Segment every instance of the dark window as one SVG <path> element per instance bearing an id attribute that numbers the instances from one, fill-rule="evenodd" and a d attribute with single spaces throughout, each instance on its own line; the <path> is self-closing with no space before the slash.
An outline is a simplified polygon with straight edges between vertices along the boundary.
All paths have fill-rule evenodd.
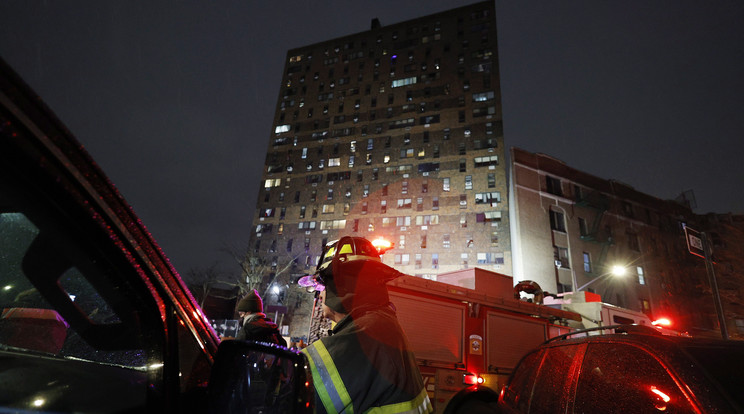
<path id="1" fill-rule="evenodd" d="M 597 343 L 589 344 L 581 369 L 575 396 L 574 412 L 666 412 L 683 413 L 694 412 L 685 397 L 669 374 L 668 369 L 660 364 L 657 359 L 644 350 L 628 344 Z M 659 397 L 663 394 L 669 399 L 667 403 Z"/>
<path id="2" fill-rule="evenodd" d="M 561 185 L 560 179 L 550 176 L 546 176 L 546 188 L 548 192 L 555 195 L 561 196 L 563 195 Z"/>
<path id="3" fill-rule="evenodd" d="M 503 398 L 506 405 L 513 408 L 518 412 L 528 412 L 530 399 L 542 358 L 544 351 L 536 351 L 525 356 L 514 373 L 509 384 L 504 390 L 504 394 Z"/>
<path id="4" fill-rule="evenodd" d="M 577 352 L 579 346 L 562 346 L 560 347 L 549 348 L 546 352 L 546 356 L 539 370 L 537 383 L 533 390 L 532 399 L 530 403 L 530 413 L 544 413 L 565 412 L 565 399 L 568 394 L 567 387 L 571 378 L 571 367 L 573 359 Z M 600 411 L 590 411 L 593 412 L 602 412 Z"/>
<path id="5" fill-rule="evenodd" d="M 551 229 L 557 231 L 566 232 L 564 214 L 558 211 L 550 210 L 550 223 Z"/>

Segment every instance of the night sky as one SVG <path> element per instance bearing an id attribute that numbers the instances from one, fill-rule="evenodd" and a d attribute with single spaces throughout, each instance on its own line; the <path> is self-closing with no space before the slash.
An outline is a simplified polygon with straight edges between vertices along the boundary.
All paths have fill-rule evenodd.
<path id="1" fill-rule="evenodd" d="M 246 249 L 286 53 L 288 49 L 368 30 L 373 17 L 386 25 L 473 3 L 469 1 L 440 0 L 226 1 L 1 0 L 0 5 L 0 54 L 33 88 L 85 146 L 137 212 L 180 273 L 217 264 L 226 272 L 239 273 L 239 268 L 221 248 Z M 744 213 L 744 5 L 743 1 L 519 1 L 496 1 L 505 144 L 551 155 L 578 169 L 605 179 L 616 179 L 661 199 L 672 199 L 685 190 L 695 190 L 699 212 Z"/>

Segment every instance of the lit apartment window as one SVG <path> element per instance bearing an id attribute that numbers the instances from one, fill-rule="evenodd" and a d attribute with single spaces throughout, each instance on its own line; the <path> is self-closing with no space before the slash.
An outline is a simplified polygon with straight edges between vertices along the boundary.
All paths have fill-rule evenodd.
<path id="1" fill-rule="evenodd" d="M 475 193 L 475 204 L 487 204 L 493 207 L 497 206 L 497 204 L 501 202 L 500 196 L 500 192 L 487 192 L 483 193 Z"/>
<path id="2" fill-rule="evenodd" d="M 400 158 L 413 158 L 415 154 L 415 150 L 412 148 L 405 148 L 400 150 Z"/>
<path id="3" fill-rule="evenodd" d="M 386 200 L 381 200 L 380 212 L 383 214 L 385 214 L 387 211 L 387 205 Z"/>
<path id="4" fill-rule="evenodd" d="M 568 249 L 563 247 L 554 246 L 554 259 L 556 260 L 556 264 L 561 268 L 570 269 L 570 263 L 568 253 Z"/>
<path id="5" fill-rule="evenodd" d="M 488 101 L 494 99 L 495 96 L 494 91 L 485 91 L 487 92 L 475 93 L 473 94 L 472 99 L 473 97 L 473 102 L 483 102 Z"/>
<path id="6" fill-rule="evenodd" d="M 474 167 L 477 168 L 484 167 L 488 167 L 488 169 L 494 169 L 498 164 L 498 156 L 495 155 L 491 156 L 475 157 L 474 160 Z"/>
<path id="7" fill-rule="evenodd" d="M 466 175 L 465 178 L 465 189 L 468 190 L 472 190 L 473 186 L 472 179 L 472 175 Z M 477 204 L 477 201 L 476 202 Z"/>
<path id="8" fill-rule="evenodd" d="M 397 202 L 397 207 L 398 209 L 411 208 L 412 202 L 413 201 L 409 198 L 405 199 L 398 199 Z"/>
<path id="9" fill-rule="evenodd" d="M 443 191 L 449 192 L 450 190 L 450 178 L 443 178 Z"/>
<path id="10" fill-rule="evenodd" d="M 467 268 L 468 266 L 468 253 L 461 253 L 461 265 L 463 268 Z"/>
<path id="11" fill-rule="evenodd" d="M 444 234 L 443 237 L 443 248 L 449 249 L 451 244 L 450 239 L 450 235 L 448 234 Z"/>
<path id="12" fill-rule="evenodd" d="M 416 216 L 416 225 L 434 225 L 439 224 L 438 217 L 440 216 L 436 215 L 423 215 L 419 216 Z"/>
<path id="13" fill-rule="evenodd" d="M 412 76 L 414 77 L 410 77 L 401 79 L 393 80 L 392 83 L 392 88 L 395 88 L 410 85 L 417 83 L 417 76 Z"/>
<path id="14" fill-rule="evenodd" d="M 267 179 L 265 182 L 265 188 L 279 187 L 281 184 L 281 178 L 277 178 L 275 179 Z"/>
<path id="15" fill-rule="evenodd" d="M 400 235 L 399 239 L 399 243 L 398 247 L 401 249 L 405 249 L 406 237 L 405 235 Z"/>
<path id="16" fill-rule="evenodd" d="M 434 269 L 438 269 L 439 265 L 439 258 L 437 253 L 433 253 L 435 254 L 432 254 L 432 268 Z"/>
<path id="17" fill-rule="evenodd" d="M 463 208 L 467 208 L 467 195 L 465 194 L 460 194 L 460 200 L 459 204 L 461 209 Z"/>
<path id="18" fill-rule="evenodd" d="M 305 147 L 303 148 L 302 149 L 301 158 L 304 159 L 308 158 L 307 157 L 307 153 L 308 149 L 309 148 Z"/>
<path id="19" fill-rule="evenodd" d="M 305 217 L 306 209 L 306 205 L 305 207 L 304 205 L 300 207 L 300 212 L 299 217 L 300 219 L 304 219 Z"/>
<path id="20" fill-rule="evenodd" d="M 638 278 L 638 283 L 641 285 L 645 285 L 645 278 L 644 271 L 643 267 L 637 265 L 636 270 Z"/>
<path id="21" fill-rule="evenodd" d="M 587 252 L 583 252 L 583 259 L 584 271 L 587 273 L 592 273 L 591 257 L 589 253 Z"/>

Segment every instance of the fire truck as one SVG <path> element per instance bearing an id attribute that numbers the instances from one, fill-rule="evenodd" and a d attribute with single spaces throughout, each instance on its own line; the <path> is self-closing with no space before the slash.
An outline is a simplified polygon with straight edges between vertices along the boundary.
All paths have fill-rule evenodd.
<path id="1" fill-rule="evenodd" d="M 529 351 L 551 338 L 579 329 L 616 324 L 631 324 L 652 325 L 651 321 L 645 314 L 603 303 L 600 296 L 589 292 L 581 292 L 553 295 L 543 292 L 535 282 L 521 281 L 515 284 L 512 277 L 476 267 L 437 275 L 437 281 L 402 274 L 387 284 L 391 304 L 414 352 L 430 398 L 437 413 L 479 412 L 473 408 L 488 409 L 490 403 L 496 401 L 499 390 L 521 358 Z M 347 237 L 326 244 L 318 269 L 339 255 L 344 261 L 362 258 L 381 261 L 380 256 L 393 245 L 380 245 L 378 240 L 371 242 L 377 250 L 370 248 L 370 242 L 363 238 Z M 331 324 L 322 317 L 321 304 L 316 301 L 308 338 L 310 343 L 327 334 Z M 313 276 L 308 274 L 308 287 Z"/>
<path id="2" fill-rule="evenodd" d="M 529 302 L 516 297 L 511 277 L 482 269 L 475 268 L 438 275 L 439 282 L 403 274 L 387 284 L 390 300 L 415 355 L 430 398 L 438 413 L 464 406 L 467 401 L 495 401 L 501 383 L 505 381 L 522 356 L 551 337 L 569 332 L 568 321 L 581 322 L 581 316 L 576 313 Z M 370 244 L 366 239 L 345 237 L 338 241 L 328 242 L 318 265 L 319 269 L 337 256 L 342 260 L 354 260 L 361 257 L 379 261 L 379 255 L 391 247 L 373 242 L 377 250 L 369 248 Z M 310 343 L 324 335 L 328 327 L 322 316 L 320 304 L 316 302 L 308 338 Z M 312 275 L 307 275 L 307 284 L 311 285 Z"/>
<path id="3" fill-rule="evenodd" d="M 548 339 L 569 332 L 568 320 L 580 324 L 581 316 L 577 313 L 533 303 L 515 298 L 515 292 L 511 277 L 479 268 L 473 268 L 455 272 L 438 275 L 438 282 L 407 275 L 398 278 L 388 284 L 390 299 L 416 357 L 430 397 L 437 413 L 454 412 L 468 400 L 492 401 L 501 386 L 523 355 Z"/>

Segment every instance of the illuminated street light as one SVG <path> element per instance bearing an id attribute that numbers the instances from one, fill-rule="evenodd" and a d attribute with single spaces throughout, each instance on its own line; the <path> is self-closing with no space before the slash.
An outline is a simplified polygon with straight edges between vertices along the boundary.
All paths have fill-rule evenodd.
<path id="1" fill-rule="evenodd" d="M 576 289 L 576 292 L 581 291 L 591 284 L 601 279 L 606 278 L 610 276 L 622 276 L 626 274 L 627 270 L 624 266 L 618 265 L 614 265 L 609 272 L 602 275 L 592 280 L 587 283 Z"/>

